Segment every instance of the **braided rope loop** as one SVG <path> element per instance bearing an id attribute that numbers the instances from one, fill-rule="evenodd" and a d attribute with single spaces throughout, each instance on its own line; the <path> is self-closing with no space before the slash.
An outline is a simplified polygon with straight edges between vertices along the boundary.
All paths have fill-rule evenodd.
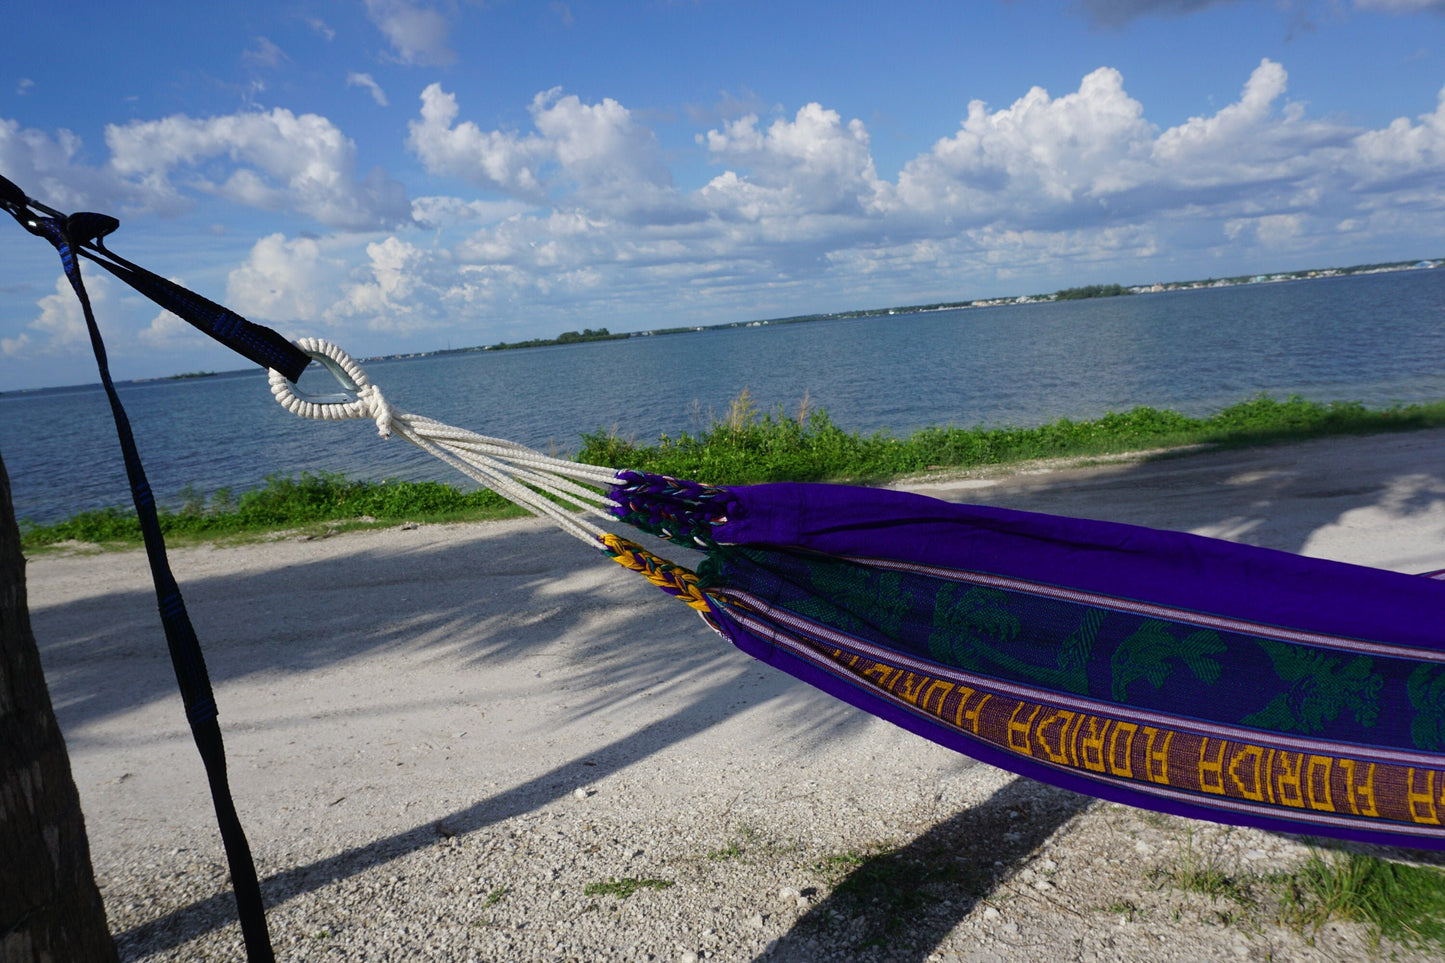
<path id="1" fill-rule="evenodd" d="M 555 458 L 511 441 L 484 436 L 392 408 L 358 363 L 333 343 L 308 337 L 294 342 L 299 349 L 331 370 L 346 391 L 355 396 L 342 402 L 320 401 L 302 395 L 278 370 L 270 370 L 271 393 L 283 407 L 302 418 L 327 421 L 366 419 L 374 421 L 382 438 L 396 435 L 449 464 L 478 483 L 556 524 L 563 530 L 595 546 L 605 533 L 587 517 L 608 518 L 611 505 L 606 494 L 618 480 L 615 470 Z"/>

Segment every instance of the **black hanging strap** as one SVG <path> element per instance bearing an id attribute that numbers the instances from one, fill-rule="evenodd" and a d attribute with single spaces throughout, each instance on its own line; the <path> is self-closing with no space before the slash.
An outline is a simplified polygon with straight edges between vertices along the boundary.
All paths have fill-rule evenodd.
<path id="1" fill-rule="evenodd" d="M 99 240 L 119 223 L 103 214 L 32 216 L 29 207 L 50 211 L 27 198 L 14 184 L 0 176 L 0 206 L 12 212 L 26 229 L 48 240 L 59 253 L 64 271 L 81 304 L 100 375 L 110 404 L 149 561 L 163 627 L 191 730 L 204 764 L 227 857 L 248 959 L 253 963 L 275 963 L 253 858 L 232 800 L 227 777 L 224 748 L 212 688 L 199 643 L 168 561 L 154 502 L 127 417 L 113 384 L 104 346 L 81 275 L 76 256 L 79 244 L 90 243 L 106 254 Z M 293 382 L 305 366 L 306 357 L 274 332 L 251 323 L 190 292 L 116 258 L 119 270 L 90 254 L 86 254 L 131 284 L 136 277 L 158 293 L 142 292 L 258 363 L 284 371 Z M 300 368 L 289 360 L 273 339 L 278 339 L 300 357 Z"/>
<path id="2" fill-rule="evenodd" d="M 52 220 L 63 228 L 68 238 L 72 257 L 78 255 L 88 258 L 160 306 L 172 312 L 219 342 L 262 367 L 279 371 L 290 381 L 295 382 L 310 362 L 310 358 L 278 332 L 253 322 L 216 303 L 113 253 L 105 247 L 103 239 L 119 226 L 119 221 L 108 215 L 80 211 L 67 216 L 27 197 L 14 183 L 0 175 L 0 207 L 9 211 L 28 231 L 45 236 L 41 221 Z M 31 208 L 45 213 L 46 217 L 32 215 Z"/>

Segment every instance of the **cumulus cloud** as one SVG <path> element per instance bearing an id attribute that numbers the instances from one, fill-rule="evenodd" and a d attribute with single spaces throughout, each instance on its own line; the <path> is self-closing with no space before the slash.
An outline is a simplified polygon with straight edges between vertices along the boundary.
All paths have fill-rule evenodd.
<path id="1" fill-rule="evenodd" d="M 1384 129 L 1364 132 L 1357 137 L 1342 165 L 1356 180 L 1354 188 L 1372 193 L 1392 192 L 1405 188 L 1422 188 L 1438 202 L 1442 195 L 1436 186 L 1445 166 L 1445 87 L 1439 93 L 1435 111 L 1417 118 L 1418 122 L 1398 117 Z"/>
<path id="2" fill-rule="evenodd" d="M 88 333 L 82 308 L 66 278 L 62 276 L 56 280 L 55 293 L 44 296 L 37 303 L 40 312 L 16 337 L 0 338 L 0 355 L 17 358 L 60 353 L 88 343 Z M 93 273 L 86 283 L 93 310 L 102 316 L 113 299 L 112 295 L 115 285 L 106 277 Z"/>
<path id="3" fill-rule="evenodd" d="M 430 173 L 458 177 L 477 186 L 540 204 L 561 188 L 573 190 L 572 202 L 630 218 L 646 213 L 656 218 L 669 210 L 676 216 L 676 196 L 654 132 L 637 122 L 629 110 L 610 98 L 591 105 L 555 89 L 535 95 L 530 107 L 535 132 L 485 131 L 472 121 L 456 123 L 460 111 L 455 96 L 434 83 L 423 90 L 420 117 L 409 124 L 408 145 Z"/>
<path id="4" fill-rule="evenodd" d="M 1037 86 L 1009 107 L 990 112 L 982 101 L 971 101 L 959 131 L 903 167 L 897 190 L 902 203 L 917 212 L 937 208 L 966 221 L 1031 218 L 1042 212 L 1093 206 L 1110 193 L 1143 180 L 1155 129 L 1143 118 L 1143 106 L 1125 93 L 1122 76 L 1111 68 L 1101 68 L 1085 76 L 1078 91 L 1055 99 Z"/>
<path id="5" fill-rule="evenodd" d="M 34 128 L 24 128 L 16 121 L 0 118 L 0 170 L 29 195 L 64 210 L 97 206 L 137 198 L 137 190 L 107 170 L 85 163 L 81 138 L 63 127 L 51 134 Z"/>
<path id="6" fill-rule="evenodd" d="M 228 299 L 241 312 L 273 323 L 395 335 L 368 348 L 381 351 L 410 332 L 466 323 L 453 337 L 477 343 L 522 333 L 505 327 L 523 317 L 530 333 L 602 324 L 628 330 L 661 318 L 723 320 L 843 306 L 972 296 L 1071 279 L 1178 277 L 1204 263 L 1254 271 L 1271 264 L 1330 263 L 1369 242 L 1408 257 L 1422 240 L 1442 237 L 1438 214 L 1445 209 L 1445 92 L 1430 112 L 1367 130 L 1290 102 L 1284 67 L 1263 59 L 1221 109 L 1166 127 L 1152 123 L 1118 71 L 1105 67 L 1086 74 L 1073 91 L 1026 90 L 1010 103 L 960 105 L 958 124 L 895 172 L 878 171 L 867 125 L 817 102 L 774 114 L 755 109 L 695 126 L 698 155 L 713 164 L 712 176 L 697 189 L 678 189 L 656 135 L 636 113 L 612 98 L 589 102 L 555 89 L 535 95 L 524 130 L 488 128 L 464 117 L 456 97 L 436 83 L 425 88 L 406 143 L 429 173 L 473 185 L 459 196 L 407 197 L 382 174 L 357 178 L 354 145 L 325 118 L 271 110 L 204 119 L 174 117 L 110 129 L 110 163 L 92 168 L 73 134 L 30 131 L 0 120 L 0 164 L 78 194 L 123 190 L 152 209 L 182 204 L 198 190 L 251 206 L 303 213 L 335 231 L 326 237 L 269 236 L 257 241 L 228 279 Z M 52 317 L 44 326 L 11 332 L 5 352 L 32 351 L 65 327 Z M 157 318 L 145 337 L 165 338 L 172 322 Z"/>
<path id="7" fill-rule="evenodd" d="M 289 239 L 277 232 L 256 242 L 244 263 L 229 274 L 227 282 L 227 304 L 244 316 L 271 323 L 286 324 L 323 322 L 350 274 L 351 259 L 337 241 L 305 237 Z"/>
<path id="8" fill-rule="evenodd" d="M 385 107 L 389 104 L 388 98 L 377 82 L 367 73 L 350 72 L 347 76 L 346 83 L 348 87 L 360 87 L 368 91 L 378 106 Z"/>
<path id="9" fill-rule="evenodd" d="M 753 220 L 778 213 L 867 215 L 886 205 L 887 186 L 879 179 L 870 152 L 870 140 L 863 123 L 855 118 L 844 125 L 840 115 L 813 102 L 798 110 L 793 120 L 777 119 L 763 131 L 755 114 L 747 115 L 698 137 L 714 161 L 747 171 L 742 175 L 731 169 L 714 178 L 701 192 L 708 206 Z"/>
<path id="10" fill-rule="evenodd" d="M 278 107 L 268 112 L 249 112 L 206 118 L 176 115 L 160 120 L 106 126 L 106 139 L 111 152 L 111 168 L 123 177 L 137 181 L 156 204 L 180 206 L 185 201 L 173 177 L 179 169 L 185 176 L 184 186 L 249 206 L 270 210 L 293 210 L 330 227 L 355 230 L 383 227 L 408 220 L 410 212 L 404 188 L 378 169 L 356 178 L 356 145 L 328 120 L 315 114 L 296 115 Z M 235 165 L 223 179 L 216 179 L 206 162 L 220 158 L 229 159 Z"/>
<path id="11" fill-rule="evenodd" d="M 429 66 L 447 65 L 455 61 L 455 54 L 449 47 L 449 25 L 445 16 L 434 8 L 406 0 L 364 0 L 368 17 L 387 39 L 395 52 L 396 58 L 400 63 Z"/>

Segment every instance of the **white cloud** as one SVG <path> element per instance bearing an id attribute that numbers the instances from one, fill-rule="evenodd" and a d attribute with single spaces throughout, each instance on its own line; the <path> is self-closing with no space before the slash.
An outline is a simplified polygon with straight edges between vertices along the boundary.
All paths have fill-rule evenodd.
<path id="1" fill-rule="evenodd" d="M 1146 159 L 1155 129 L 1143 119 L 1143 106 L 1125 93 L 1122 76 L 1111 68 L 1099 68 L 1084 78 L 1078 91 L 1055 99 L 1037 86 L 1009 107 L 991 113 L 982 101 L 972 101 L 958 133 L 935 144 L 930 152 L 909 162 L 900 174 L 898 192 L 901 201 L 915 212 L 942 210 L 971 222 L 1028 219 L 1044 211 L 1088 208 L 1110 193 L 1132 185 L 1146 175 L 1138 169 Z"/>
<path id="2" fill-rule="evenodd" d="M 716 162 L 733 165 L 749 172 L 741 175 L 730 169 L 714 179 L 702 191 L 705 202 L 712 210 L 727 209 L 750 220 L 777 214 L 828 214 L 867 215 L 887 204 L 888 186 L 878 178 L 870 151 L 870 139 L 862 122 L 855 119 L 844 125 L 839 114 L 812 102 L 798 110 L 793 120 L 776 119 L 765 131 L 758 128 L 758 117 L 751 113 L 697 138 Z"/>
<path id="3" fill-rule="evenodd" d="M 289 240 L 280 234 L 272 234 L 256 242 L 244 263 L 230 273 L 227 282 L 227 304 L 239 313 L 259 321 L 289 325 L 325 323 L 330 309 L 337 299 L 350 274 L 352 260 L 339 242 L 302 237 Z"/>
<path id="4" fill-rule="evenodd" d="M 1405 118 L 1398 118 L 1384 129 L 1363 132 L 1356 140 L 1348 162 L 1349 170 L 1358 180 L 1358 185 L 1381 191 L 1423 182 L 1432 188 L 1438 183 L 1441 171 L 1445 169 L 1445 87 L 1438 95 L 1436 111 L 1419 117 L 1416 124 Z M 1437 198 L 1442 195 L 1438 189 L 1435 193 Z"/>
<path id="5" fill-rule="evenodd" d="M 188 342 L 198 331 L 183 319 L 169 311 L 160 311 L 148 325 L 137 334 L 138 340 L 150 349 L 162 350 L 193 347 Z"/>
<path id="6" fill-rule="evenodd" d="M 337 32 L 328 24 L 319 18 L 313 17 L 306 17 L 303 22 L 315 33 L 328 42 L 334 41 Z"/>
<path id="7" fill-rule="evenodd" d="M 15 121 L 0 117 L 0 171 L 30 196 L 63 210 L 92 208 L 139 199 L 137 186 L 123 182 L 113 172 L 84 163 L 82 140 L 68 129 L 60 128 L 52 134 L 33 128 L 23 128 Z"/>
<path id="8" fill-rule="evenodd" d="M 449 25 L 444 15 L 436 9 L 406 0 L 364 0 L 368 17 L 382 32 L 394 49 L 396 57 L 401 63 L 430 66 L 445 65 L 455 61 L 455 54 L 449 47 Z"/>
<path id="9" fill-rule="evenodd" d="M 472 222 L 493 223 L 530 210 L 534 206 L 517 200 L 483 201 L 479 200 L 469 201 L 450 196 L 427 196 L 412 199 L 412 218 L 418 225 L 431 228 L 443 228 Z"/>
<path id="10" fill-rule="evenodd" d="M 158 120 L 106 126 L 106 140 L 111 152 L 111 168 L 124 177 L 137 180 L 156 205 L 181 206 L 185 201 L 172 176 L 176 168 L 188 170 L 185 186 L 249 206 L 272 210 L 293 210 L 330 227 L 357 230 L 393 225 L 409 219 L 410 212 L 404 188 L 377 169 L 357 180 L 355 144 L 330 121 L 315 114 L 297 115 L 278 107 L 268 112 L 247 112 L 204 119 L 178 115 Z M 237 165 L 224 180 L 216 180 L 207 162 L 225 158 Z"/>
<path id="11" fill-rule="evenodd" d="M 28 94 L 35 85 L 35 82 L 31 79 L 22 77 L 16 82 L 15 91 L 16 96 L 24 96 Z"/>
<path id="12" fill-rule="evenodd" d="M 566 201 L 626 218 L 679 214 L 676 194 L 653 131 L 638 123 L 627 108 L 609 98 L 593 105 L 555 89 L 537 94 L 530 106 L 535 132 L 526 134 L 498 130 L 484 131 L 473 122 L 455 123 L 460 112 L 455 96 L 434 83 L 423 90 L 420 118 L 409 123 L 408 145 L 431 173 L 462 178 L 475 185 L 540 204 L 563 187 L 575 191 Z"/>
<path id="13" fill-rule="evenodd" d="M 388 98 L 377 82 L 367 73 L 349 72 L 345 81 L 348 87 L 361 87 L 369 91 L 373 99 L 378 106 L 385 107 L 389 104 Z"/>
<path id="14" fill-rule="evenodd" d="M 459 177 L 479 187 L 538 200 L 546 196 L 535 167 L 546 155 L 546 143 L 538 136 L 523 137 L 500 131 L 484 131 L 471 121 L 452 126 L 460 112 L 455 96 L 443 90 L 440 84 L 432 83 L 422 92 L 420 119 L 409 122 L 408 147 L 420 158 L 428 171 L 434 174 Z"/>
<path id="15" fill-rule="evenodd" d="M 268 38 L 264 36 L 256 36 L 251 47 L 242 52 L 242 59 L 252 66 L 270 69 L 276 69 L 289 62 L 290 58 L 281 48 Z"/>
<path id="16" fill-rule="evenodd" d="M 66 352 L 87 344 L 89 340 L 83 310 L 67 279 L 62 275 L 56 280 L 55 293 L 44 296 L 37 302 L 40 312 L 20 334 L 10 338 L 0 338 L 0 356 L 22 358 Z M 113 299 L 114 282 L 94 271 L 85 281 L 93 311 L 100 317 L 104 317 Z"/>

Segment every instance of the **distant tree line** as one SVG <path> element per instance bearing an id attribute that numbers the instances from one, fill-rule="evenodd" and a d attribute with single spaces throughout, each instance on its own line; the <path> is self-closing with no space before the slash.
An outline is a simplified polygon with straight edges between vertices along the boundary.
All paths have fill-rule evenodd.
<path id="1" fill-rule="evenodd" d="M 1131 290 L 1116 283 L 1104 285 L 1098 284 L 1065 289 L 1055 292 L 1055 300 L 1072 300 L 1119 296 L 1131 294 Z"/>
<path id="2" fill-rule="evenodd" d="M 501 350 L 576 343 L 629 338 L 628 334 L 611 334 L 607 328 L 603 327 L 598 329 L 587 328 L 580 332 L 574 331 L 564 332 L 555 338 L 545 339 L 531 339 L 526 341 L 510 343 L 504 342 L 491 346 L 490 350 Z"/>

